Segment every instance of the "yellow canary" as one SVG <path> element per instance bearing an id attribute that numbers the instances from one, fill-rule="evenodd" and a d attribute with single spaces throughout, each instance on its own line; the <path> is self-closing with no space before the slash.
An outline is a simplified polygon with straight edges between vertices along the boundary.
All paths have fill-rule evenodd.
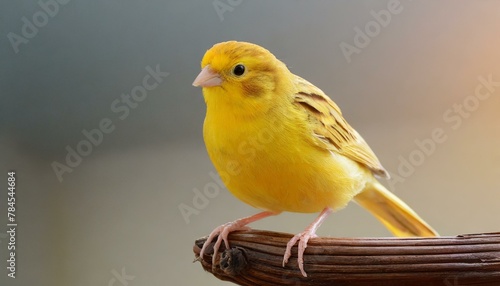
<path id="1" fill-rule="evenodd" d="M 331 212 L 344 208 L 352 199 L 372 213 L 396 236 L 437 236 L 436 232 L 417 215 L 413 210 L 378 182 L 374 175 L 384 178 L 390 177 L 365 141 L 345 120 L 338 106 L 321 90 L 309 82 L 290 72 L 286 65 L 265 48 L 246 42 L 229 41 L 217 44 L 207 51 L 201 62 L 201 71 L 192 85 L 202 87 L 207 109 L 204 125 L 204 139 L 209 156 L 227 187 L 238 199 L 264 212 L 219 226 L 210 235 L 202 249 L 200 256 L 206 251 L 206 247 L 218 236 L 214 249 L 214 262 L 222 240 L 229 249 L 228 235 L 231 231 L 248 229 L 247 224 L 285 211 L 306 213 L 321 212 L 317 219 L 302 232 L 296 235 L 290 240 L 284 253 L 283 266 L 287 263 L 293 247 L 298 240 L 298 266 L 303 276 L 307 276 L 303 264 L 303 253 L 310 237 L 314 237 L 317 229 Z"/>

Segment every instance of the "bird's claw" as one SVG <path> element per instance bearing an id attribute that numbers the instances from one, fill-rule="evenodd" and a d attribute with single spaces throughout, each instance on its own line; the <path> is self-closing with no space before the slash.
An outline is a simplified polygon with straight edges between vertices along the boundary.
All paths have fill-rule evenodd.
<path id="1" fill-rule="evenodd" d="M 247 230 L 251 229 L 247 226 L 242 226 L 236 222 L 229 222 L 218 227 L 213 230 L 205 242 L 200 252 L 199 257 L 201 261 L 207 249 L 207 248 L 212 242 L 217 235 L 217 239 L 215 243 L 213 248 L 212 263 L 212 268 L 216 267 L 215 266 L 218 251 L 222 242 L 224 242 L 226 249 L 229 249 L 228 235 L 233 231 L 242 230 Z"/>
<path id="2" fill-rule="evenodd" d="M 283 266 L 284 268 L 286 264 L 291 256 L 291 250 L 298 240 L 299 241 L 298 248 L 298 258 L 297 260 L 299 268 L 301 272 L 304 277 L 307 277 L 307 274 L 304 269 L 303 265 L 304 259 L 303 261 L 303 256 L 304 252 L 307 247 L 307 244 L 310 238 L 313 238 L 318 236 L 316 234 L 306 230 L 306 231 L 303 232 L 295 235 L 287 244 L 283 260 Z"/>

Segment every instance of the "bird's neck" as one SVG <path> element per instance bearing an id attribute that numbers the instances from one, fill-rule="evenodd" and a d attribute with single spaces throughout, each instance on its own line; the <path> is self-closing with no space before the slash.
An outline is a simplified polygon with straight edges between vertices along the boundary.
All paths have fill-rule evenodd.
<path id="1" fill-rule="evenodd" d="M 204 91 L 204 96 L 207 108 L 207 118 L 209 117 L 217 120 L 225 124 L 230 124 L 234 121 L 249 121 L 262 116 L 269 112 L 269 110 L 273 108 L 273 104 L 269 104 L 267 100 L 263 98 L 258 98 L 260 99 L 249 97 L 245 98 L 240 96 L 240 95 L 228 93 L 217 93 L 210 90 Z"/>

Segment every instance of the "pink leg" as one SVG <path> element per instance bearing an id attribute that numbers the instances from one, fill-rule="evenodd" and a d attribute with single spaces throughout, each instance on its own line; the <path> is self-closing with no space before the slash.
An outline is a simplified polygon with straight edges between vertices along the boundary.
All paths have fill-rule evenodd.
<path id="1" fill-rule="evenodd" d="M 303 232 L 296 235 L 287 243 L 287 247 L 284 255 L 283 262 L 283 267 L 284 267 L 291 255 L 291 249 L 299 239 L 298 252 L 298 262 L 299 268 L 303 276 L 307 277 L 306 273 L 303 266 L 303 255 L 306 248 L 308 240 L 312 237 L 312 238 L 316 237 L 316 230 L 320 227 L 323 222 L 333 210 L 327 207 L 321 213 Z"/>
<path id="2" fill-rule="evenodd" d="M 236 220 L 222 225 L 216 228 L 212 231 L 201 249 L 199 257 L 202 259 L 207 247 L 213 240 L 217 236 L 218 236 L 217 240 L 214 246 L 214 252 L 212 258 L 212 266 L 215 267 L 216 258 L 219 250 L 220 244 L 224 241 L 226 249 L 229 249 L 228 237 L 229 233 L 238 230 L 246 230 L 250 229 L 246 225 L 269 216 L 275 215 L 279 214 L 272 212 L 268 211 L 264 211 L 254 215 Z"/>

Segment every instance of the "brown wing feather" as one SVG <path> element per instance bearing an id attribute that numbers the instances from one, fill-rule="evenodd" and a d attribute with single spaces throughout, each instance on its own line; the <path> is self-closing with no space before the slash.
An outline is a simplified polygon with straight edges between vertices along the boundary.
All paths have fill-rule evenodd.
<path id="1" fill-rule="evenodd" d="M 335 103 L 318 88 L 300 77 L 296 76 L 296 84 L 298 91 L 294 96 L 294 103 L 307 112 L 309 121 L 311 122 L 313 135 L 316 145 L 326 149 L 343 155 L 367 167 L 375 174 L 382 177 L 389 178 L 389 174 L 383 167 L 374 153 L 365 141 L 346 121 L 343 117 L 340 109 Z"/>

